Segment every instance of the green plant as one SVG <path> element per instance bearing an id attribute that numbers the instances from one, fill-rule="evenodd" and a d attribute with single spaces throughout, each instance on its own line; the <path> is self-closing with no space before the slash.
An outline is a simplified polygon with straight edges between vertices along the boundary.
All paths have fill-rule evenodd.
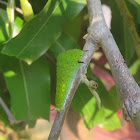
<path id="1" fill-rule="evenodd" d="M 57 57 L 55 53 L 59 54 L 72 49 L 76 46 L 76 48 L 83 48 L 83 52 L 80 51 L 81 56 L 75 59 L 81 62 L 73 73 L 74 73 L 74 84 L 70 90 L 69 88 L 69 97 L 67 101 L 63 100 L 62 107 L 58 107 L 61 111 L 57 114 L 52 131 L 50 135 L 50 139 L 57 139 L 63 124 L 63 121 L 71 103 L 72 102 L 72 108 L 81 115 L 87 128 L 91 129 L 94 125 L 102 124 L 103 128 L 111 130 L 118 128 L 121 126 L 120 122 L 115 112 L 121 107 L 123 108 L 125 118 L 131 120 L 137 127 L 139 130 L 139 104 L 140 100 L 139 95 L 140 90 L 138 85 L 134 82 L 136 81 L 140 85 L 139 69 L 140 69 L 139 25 L 140 6 L 134 1 L 129 0 L 123 1 L 118 0 L 114 1 L 110 0 L 102 0 L 103 3 L 109 6 L 112 12 L 111 34 L 106 25 L 103 17 L 100 0 L 87 0 L 88 10 L 86 7 L 86 0 L 55 0 L 37 1 L 39 0 L 30 1 L 30 6 L 22 4 L 28 2 L 27 0 L 20 0 L 22 11 L 19 8 L 19 2 L 13 0 L 9 0 L 7 5 L 4 1 L 0 1 L 3 4 L 0 8 L 0 69 L 0 96 L 11 111 L 8 117 L 11 123 L 17 123 L 20 121 L 24 121 L 41 117 L 49 120 L 50 112 L 50 104 L 55 105 L 56 73 L 56 69 Z M 111 68 L 120 97 L 120 104 L 116 89 L 114 86 L 108 92 L 102 82 L 97 76 L 93 74 L 90 67 L 88 67 L 94 53 L 98 48 L 100 44 L 107 58 Z M 80 84 L 81 80 L 86 73 L 88 79 L 96 81 L 98 85 L 97 91 L 101 99 L 102 105 L 101 111 L 97 110 L 95 99 L 90 92 L 88 95 L 89 89 L 84 84 Z M 0 105 L 0 119 L 6 122 L 8 122 L 5 116 L 5 111 Z M 135 80 L 131 75 L 128 70 L 127 65 L 135 78 Z M 57 131 L 57 136 L 52 135 L 53 131 Z M 55 123 L 59 119 L 60 124 L 56 126 Z M 72 59 L 68 56 L 69 62 L 70 66 Z M 117 43 L 117 45 L 112 37 L 112 33 Z M 124 58 L 124 60 L 119 52 L 119 48 Z M 131 97 L 132 92 L 137 96 Z M 85 46 L 82 37 L 86 40 Z M 88 25 L 88 12 L 90 20 Z M 101 69 L 107 69 L 102 65 Z M 66 62 L 62 60 L 62 65 Z M 88 30 L 87 36 L 85 30 Z M 81 54 L 86 51 L 83 56 Z M 74 50 L 75 56 L 77 55 Z M 135 107 L 135 101 L 137 104 Z M 16 3 L 16 8 L 14 3 Z M 13 12 L 15 8 L 15 13 Z M 133 105 L 131 106 L 131 101 Z M 95 114 L 93 119 L 93 114 Z"/>

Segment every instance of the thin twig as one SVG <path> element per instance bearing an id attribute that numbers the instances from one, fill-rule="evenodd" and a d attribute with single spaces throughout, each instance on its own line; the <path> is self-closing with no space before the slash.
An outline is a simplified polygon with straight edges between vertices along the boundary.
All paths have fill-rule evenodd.
<path id="1" fill-rule="evenodd" d="M 17 7 L 15 7 L 15 10 L 22 15 L 23 13 L 21 9 Z M 7 6 L 8 3 L 4 1 L 0 0 L 0 3 L 6 6 Z"/>
<path id="2" fill-rule="evenodd" d="M 10 122 L 10 124 L 15 124 L 19 122 L 20 121 L 17 121 L 8 108 L 0 96 L 0 103 L 2 107 L 7 115 Z"/>
<path id="3" fill-rule="evenodd" d="M 92 94 L 95 98 L 99 109 L 101 109 L 101 101 L 99 96 L 97 92 L 95 91 L 98 86 L 98 84 L 94 81 L 93 80 L 89 81 L 86 76 L 87 75 L 83 75 L 81 82 L 85 84 L 86 84 L 86 85 L 89 89 Z"/>

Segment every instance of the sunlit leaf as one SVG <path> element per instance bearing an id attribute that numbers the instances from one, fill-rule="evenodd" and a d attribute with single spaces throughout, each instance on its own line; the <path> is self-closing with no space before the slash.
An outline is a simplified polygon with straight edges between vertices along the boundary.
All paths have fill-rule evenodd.
<path id="1" fill-rule="evenodd" d="M 83 119 L 84 125 L 89 129 L 91 129 L 93 126 L 98 125 L 103 128 L 110 130 L 113 130 L 118 128 L 121 126 L 120 123 L 119 119 L 117 117 L 115 112 L 120 108 L 117 93 L 115 88 L 112 88 L 108 93 L 106 90 L 103 84 L 102 83 L 97 77 L 93 76 L 92 75 L 91 79 L 96 81 L 97 82 L 99 86 L 97 89 L 97 91 L 101 99 L 102 108 L 99 110 L 95 99 L 87 87 L 83 84 L 81 84 L 76 92 L 76 93 L 72 102 L 72 107 L 75 111 L 80 113 L 80 114 Z M 112 128 L 110 127 L 111 125 L 112 127 Z"/>
<path id="2" fill-rule="evenodd" d="M 85 0 L 63 0 L 57 1 L 53 0 L 49 0 L 43 10 L 34 18 L 28 22 L 27 22 L 18 36 L 10 40 L 4 47 L 2 53 L 6 54 L 10 56 L 15 56 L 18 58 L 33 61 L 37 59 L 41 56 L 47 51 L 54 41 L 58 39 L 61 34 L 63 27 L 64 24 L 72 19 L 78 15 L 85 5 Z"/>

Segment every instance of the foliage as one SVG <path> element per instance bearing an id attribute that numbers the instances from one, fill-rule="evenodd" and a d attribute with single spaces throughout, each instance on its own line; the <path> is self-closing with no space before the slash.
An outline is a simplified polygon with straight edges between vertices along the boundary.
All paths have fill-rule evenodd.
<path id="1" fill-rule="evenodd" d="M 10 39 L 9 26 L 8 18 L 6 12 L 6 7 L 0 7 L 0 51 L 1 49 L 0 58 L 0 83 L 5 86 L 0 86 L 0 95 L 6 103 L 17 120 L 26 120 L 35 119 L 42 117 L 49 120 L 50 110 L 50 104 L 54 104 L 56 84 L 56 65 L 57 59 L 56 55 L 70 49 L 84 47 L 81 45 L 82 39 L 82 35 L 84 35 L 87 28 L 88 18 L 86 4 L 86 0 L 58 0 L 60 1 L 50 0 L 46 1 L 46 6 L 42 1 L 34 0 L 31 4 L 36 15 L 28 22 L 24 21 L 23 16 L 16 12 L 15 11 L 14 31 L 13 29 L 14 38 Z M 106 129 L 112 130 L 120 127 L 120 122 L 115 112 L 120 108 L 116 88 L 114 87 L 107 91 L 102 82 L 95 74 L 94 76 L 90 67 L 87 76 L 90 79 L 95 80 L 99 85 L 97 92 L 98 92 L 102 102 L 102 109 L 100 112 L 98 109 L 94 98 L 85 85 L 81 84 L 78 89 L 72 102 L 72 108 L 81 115 L 85 126 L 90 129 L 95 125 L 99 125 Z M 125 60 L 137 82 L 140 83 L 140 78 L 138 72 L 140 69 L 140 64 L 135 50 L 132 36 L 128 29 L 128 25 L 121 15 L 120 11 L 114 1 L 110 0 L 109 1 L 103 0 L 102 2 L 106 4 L 110 7 L 112 14 L 111 30 Z M 134 4 L 131 0 L 127 0 L 130 10 L 131 6 L 136 8 L 135 13 L 139 16 L 140 6 L 136 3 Z M 3 119 L 5 115 L 0 107 L 0 119 L 7 122 Z M 139 29 L 139 18 L 134 19 L 137 29 Z M 8 88 L 6 93 L 3 91 Z M 4 95 L 8 93 L 8 97 Z"/>

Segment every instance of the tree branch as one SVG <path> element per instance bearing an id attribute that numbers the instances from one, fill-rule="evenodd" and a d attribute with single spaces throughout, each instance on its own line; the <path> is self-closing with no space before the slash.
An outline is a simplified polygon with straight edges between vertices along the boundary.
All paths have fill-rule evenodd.
<path id="1" fill-rule="evenodd" d="M 76 76 L 75 80 L 73 84 L 73 87 L 70 92 L 68 99 L 67 99 L 65 108 L 59 112 L 57 112 L 55 120 L 50 133 L 48 140 L 57 140 L 59 136 L 60 132 L 62 128 L 65 117 L 68 111 L 72 100 L 75 92 L 78 87 L 79 84 L 82 78 L 82 76 L 86 74 L 87 70 L 87 68 L 93 55 L 93 54 L 96 50 L 98 46 L 97 44 L 91 35 L 86 35 L 85 38 L 86 42 L 83 49 L 84 53 L 82 60 L 84 62 L 81 66 Z"/>
<path id="2" fill-rule="evenodd" d="M 88 33 L 96 39 L 100 44 L 106 56 L 112 71 L 116 86 L 119 94 L 120 100 L 121 105 L 123 110 L 124 116 L 125 119 L 130 121 L 130 120 L 134 123 L 138 130 L 140 130 L 140 88 L 130 73 L 119 50 L 117 45 L 109 29 L 108 29 L 104 19 L 101 7 L 101 3 L 100 0 L 87 0 L 88 4 L 88 8 L 90 17 L 90 26 L 88 29 Z"/>
<path id="3" fill-rule="evenodd" d="M 86 41 L 83 50 L 85 50 L 82 60 L 84 62 L 81 66 L 76 76 L 75 81 L 74 81 L 72 90 L 70 92 L 68 99 L 67 99 L 65 108 L 59 112 L 57 112 L 56 117 L 49 136 L 48 140 L 57 140 L 61 131 L 64 120 L 66 115 L 68 111 L 75 92 L 80 82 L 83 75 L 87 73 L 87 68 L 89 64 L 93 54 L 96 50 L 98 46 L 98 42 L 101 45 L 107 58 L 110 65 L 119 94 L 122 107 L 124 110 L 124 114 L 126 117 L 126 119 L 131 119 L 140 131 L 140 121 L 138 121 L 140 117 L 140 89 L 134 79 L 129 72 L 127 67 L 119 50 L 112 35 L 109 30 L 105 22 L 102 11 L 101 4 L 100 0 L 87 0 L 88 5 L 90 25 L 88 29 L 88 34 L 83 38 L 87 40 Z"/>

